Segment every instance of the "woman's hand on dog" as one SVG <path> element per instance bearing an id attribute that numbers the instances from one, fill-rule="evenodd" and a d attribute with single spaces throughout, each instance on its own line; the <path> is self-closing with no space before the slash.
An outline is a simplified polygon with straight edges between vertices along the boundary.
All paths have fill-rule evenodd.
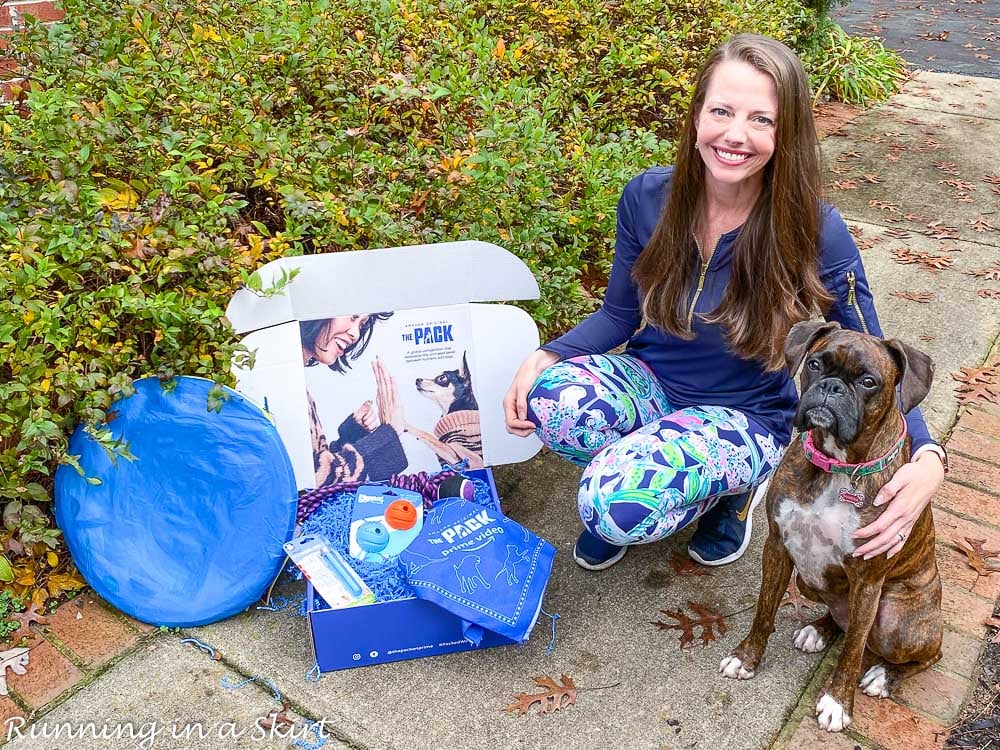
<path id="1" fill-rule="evenodd" d="M 373 367 L 376 381 L 377 391 L 376 401 L 379 419 L 382 424 L 390 424 L 400 436 L 406 431 L 406 422 L 402 404 L 393 377 L 383 366 L 380 359 L 376 358 Z"/>
<path id="2" fill-rule="evenodd" d="M 888 503 L 888 508 L 872 523 L 852 533 L 855 540 L 869 540 L 854 551 L 853 556 L 868 559 L 884 553 L 890 558 L 902 550 L 916 521 L 944 480 L 944 468 L 940 456 L 927 450 L 897 470 L 891 479 L 879 492 L 873 504 L 877 506 Z"/>
<path id="3" fill-rule="evenodd" d="M 538 349 L 524 360 L 517 371 L 510 387 L 503 400 L 503 404 L 507 429 L 509 433 L 523 437 L 530 435 L 535 431 L 535 424 L 527 419 L 527 396 L 538 377 L 544 370 L 559 361 L 559 356 L 551 352 Z"/>

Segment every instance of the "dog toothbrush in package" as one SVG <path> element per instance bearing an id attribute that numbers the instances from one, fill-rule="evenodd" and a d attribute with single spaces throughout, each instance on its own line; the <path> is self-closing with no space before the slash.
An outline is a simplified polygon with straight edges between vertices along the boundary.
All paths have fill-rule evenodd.
<path id="1" fill-rule="evenodd" d="M 398 557 L 399 553 L 406 549 L 419 533 L 423 523 L 423 503 L 421 495 L 416 492 L 386 486 L 366 485 L 358 489 L 356 502 L 352 515 L 349 539 L 349 554 L 356 559 L 374 563 L 387 562 Z"/>
<path id="2" fill-rule="evenodd" d="M 337 550 L 330 546 L 326 539 L 318 535 L 303 535 L 283 544 L 284 550 L 331 608 L 336 609 L 374 603 L 376 598 L 369 588 Z"/>

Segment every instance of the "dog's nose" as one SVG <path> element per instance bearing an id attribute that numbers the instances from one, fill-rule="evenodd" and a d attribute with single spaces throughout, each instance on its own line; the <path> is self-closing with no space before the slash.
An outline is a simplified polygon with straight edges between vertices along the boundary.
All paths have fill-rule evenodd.
<path id="1" fill-rule="evenodd" d="M 840 378 L 826 378 L 817 383 L 816 388 L 821 395 L 828 396 L 845 396 L 848 391 L 846 385 Z"/>

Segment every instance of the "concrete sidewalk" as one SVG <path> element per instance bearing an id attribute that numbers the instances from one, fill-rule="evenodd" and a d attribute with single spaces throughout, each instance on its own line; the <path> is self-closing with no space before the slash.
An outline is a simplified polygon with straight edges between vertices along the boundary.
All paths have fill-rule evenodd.
<path id="1" fill-rule="evenodd" d="M 953 473 L 935 504 L 939 561 L 945 581 L 946 657 L 938 666 L 904 686 L 895 700 L 858 699 L 853 735 L 820 736 L 811 717 L 815 698 L 835 654 L 804 655 L 791 646 L 791 632 L 799 625 L 790 608 L 783 608 L 764 665 L 750 682 L 723 681 L 716 672 L 720 658 L 747 633 L 756 597 L 763 532 L 759 511 L 749 554 L 736 564 L 703 576 L 679 576 L 669 565 L 672 556 L 683 558 L 689 534 L 634 550 L 616 567 L 595 575 L 573 565 L 570 552 L 580 526 L 574 507 L 579 470 L 550 456 L 496 471 L 507 513 L 554 543 L 558 551 L 545 609 L 561 614 L 553 652 L 546 653 L 549 632 L 544 621 L 524 648 L 502 648 L 326 674 L 316 683 L 304 679 L 313 662 L 305 619 L 287 612 L 251 611 L 224 622 L 182 634 L 144 630 L 91 602 L 65 604 L 35 650 L 28 676 L 9 678 L 13 699 L 0 702 L 0 715 L 30 715 L 40 725 L 131 722 L 159 730 L 147 748 L 287 747 L 289 738 L 259 737 L 253 722 L 278 705 L 266 678 L 289 704 L 291 719 L 323 719 L 333 734 L 325 747 L 384 748 L 700 748 L 938 748 L 966 698 L 988 617 L 1000 593 L 1000 575 L 979 579 L 950 542 L 966 535 L 1000 548 L 1000 501 L 995 479 L 1000 468 L 1000 408 L 987 405 L 960 414 L 950 373 L 996 359 L 1000 276 L 1000 169 L 983 155 L 1000 153 L 1000 80 L 921 72 L 889 103 L 861 114 L 823 142 L 828 195 L 857 233 L 886 334 L 899 337 L 931 353 L 939 373 L 924 410 L 935 434 L 951 438 Z M 663 609 L 687 608 L 688 601 L 703 602 L 726 618 L 727 632 L 709 646 L 680 650 L 677 632 L 653 627 Z M 502 712 L 517 691 L 532 691 L 532 676 L 569 674 L 581 689 L 576 705 L 550 715 L 517 717 Z M 141 740 L 14 739 L 10 748 L 138 748 Z M 105 622 L 109 642 L 74 645 L 73 624 L 84 619 Z M 219 662 L 179 639 L 195 636 L 222 654 Z M 205 736 L 174 737 L 197 722 Z M 234 690 L 230 686 L 255 675 L 263 679 Z"/>

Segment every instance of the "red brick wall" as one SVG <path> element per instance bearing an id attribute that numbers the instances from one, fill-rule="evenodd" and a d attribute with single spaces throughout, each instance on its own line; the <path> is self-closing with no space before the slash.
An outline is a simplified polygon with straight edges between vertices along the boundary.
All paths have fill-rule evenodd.
<path id="1" fill-rule="evenodd" d="M 0 101 L 7 99 L 10 93 L 10 85 L 21 80 L 13 60 L 3 56 L 2 52 L 6 47 L 5 36 L 15 31 L 19 24 L 22 24 L 25 16 L 30 15 L 42 22 L 49 23 L 62 19 L 64 15 L 53 0 L 0 0 Z"/>

